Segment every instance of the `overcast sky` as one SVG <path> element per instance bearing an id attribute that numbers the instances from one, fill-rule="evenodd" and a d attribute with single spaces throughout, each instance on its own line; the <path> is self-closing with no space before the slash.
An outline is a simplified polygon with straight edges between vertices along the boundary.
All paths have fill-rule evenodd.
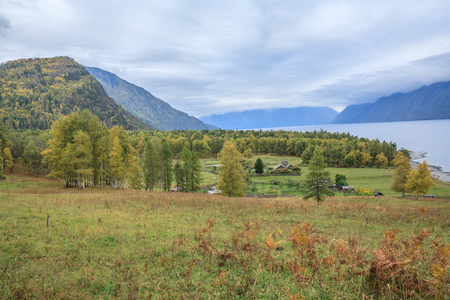
<path id="1" fill-rule="evenodd" d="M 450 0 L 444 0 L 272 0 L 134 0 L 128 1 L 102 0 L 0 0 L 0 62 L 23 58 L 63 56 L 70 56 L 83 65 L 102 68 L 144 88 L 176 108 L 195 116 L 202 116 L 249 109 L 306 106 L 329 106 L 340 111 L 349 104 L 373 102 L 381 96 L 410 91 L 426 84 L 450 80 Z"/>

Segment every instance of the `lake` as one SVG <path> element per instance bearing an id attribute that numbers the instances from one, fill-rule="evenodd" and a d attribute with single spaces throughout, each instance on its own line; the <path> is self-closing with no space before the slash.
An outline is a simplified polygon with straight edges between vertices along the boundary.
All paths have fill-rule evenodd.
<path id="1" fill-rule="evenodd" d="M 432 120 L 416 121 L 394 122 L 372 123 L 338 124 L 333 124 L 300 126 L 262 129 L 266 130 L 303 131 L 325 130 L 329 132 L 340 132 L 349 133 L 356 136 L 372 139 L 378 138 L 380 141 L 395 142 L 398 149 L 403 148 L 415 151 L 423 151 L 427 153 L 425 158 L 417 161 L 426 160 L 429 165 L 437 166 L 441 167 L 443 171 L 450 172 L 450 160 L 449 156 L 450 146 L 450 119 Z"/>

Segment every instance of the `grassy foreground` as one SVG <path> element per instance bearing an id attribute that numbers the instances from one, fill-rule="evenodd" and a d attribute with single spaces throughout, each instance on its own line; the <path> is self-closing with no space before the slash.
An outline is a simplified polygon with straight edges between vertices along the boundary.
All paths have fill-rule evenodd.
<path id="1" fill-rule="evenodd" d="M 448 299 L 450 295 L 450 199 L 403 199 L 364 197 L 349 197 L 329 198 L 321 204 L 294 198 L 264 200 L 240 198 L 234 199 L 202 194 L 165 193 L 93 188 L 83 191 L 62 188 L 64 183 L 13 175 L 0 184 L 0 299 L 106 299 L 115 298 L 138 299 L 176 299 L 185 298 L 208 299 L 400 299 Z"/>

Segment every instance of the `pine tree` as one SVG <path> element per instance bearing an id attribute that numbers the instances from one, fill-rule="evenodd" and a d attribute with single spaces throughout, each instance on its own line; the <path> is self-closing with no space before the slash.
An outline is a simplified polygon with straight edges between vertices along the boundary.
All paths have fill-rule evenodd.
<path id="1" fill-rule="evenodd" d="M 146 144 L 144 149 L 143 158 L 143 163 L 144 185 L 146 190 L 152 191 L 156 186 L 159 176 L 159 155 L 156 147 L 153 142 L 149 140 Z"/>
<path id="2" fill-rule="evenodd" d="M 408 192 L 408 188 L 407 184 L 408 180 L 408 176 L 411 170 L 411 166 L 410 163 L 409 158 L 405 156 L 402 152 L 398 152 L 393 162 L 396 168 L 393 174 L 393 181 L 391 185 L 391 190 L 397 192 L 401 192 L 403 197 L 405 192 Z"/>
<path id="3" fill-rule="evenodd" d="M 181 158 L 183 162 L 183 166 L 185 177 L 186 192 L 194 192 L 200 189 L 200 185 L 203 179 L 201 172 L 201 166 L 199 158 L 195 151 L 190 151 L 188 148 L 184 147 L 182 151 Z"/>
<path id="4" fill-rule="evenodd" d="M 411 170 L 407 178 L 407 186 L 408 190 L 415 194 L 417 198 L 421 195 L 423 196 L 429 192 L 431 188 L 435 186 L 431 173 L 425 160 L 424 162 L 417 166 L 417 170 Z"/>
<path id="5" fill-rule="evenodd" d="M 259 157 L 256 161 L 255 166 L 255 173 L 258 174 L 263 174 L 264 170 L 264 166 L 262 161 Z"/>
<path id="6" fill-rule="evenodd" d="M 185 170 L 181 164 L 179 163 L 181 162 L 177 162 L 174 167 L 175 182 L 176 182 L 177 191 L 185 191 L 186 189 L 186 177 Z"/>
<path id="7" fill-rule="evenodd" d="M 310 161 L 308 167 L 308 173 L 304 182 L 303 187 L 303 191 L 305 194 L 304 199 L 308 199 L 313 197 L 319 202 L 324 200 L 325 196 L 329 195 L 333 195 L 333 193 L 328 187 L 332 182 L 328 171 L 325 171 L 326 164 L 324 158 L 321 153 L 319 149 L 316 148 Z"/>
<path id="8" fill-rule="evenodd" d="M 220 179 L 217 187 L 223 195 L 230 197 L 234 197 L 241 196 L 245 195 L 246 181 L 246 175 L 243 167 L 241 163 L 243 159 L 242 155 L 237 149 L 236 145 L 231 141 L 226 141 L 221 151 L 218 155 L 220 165 L 219 170 L 219 175 Z"/>
<path id="9" fill-rule="evenodd" d="M 161 147 L 161 156 L 162 176 L 163 190 L 166 191 L 170 191 L 171 186 L 173 178 L 172 152 L 170 147 L 167 141 L 163 140 Z"/>

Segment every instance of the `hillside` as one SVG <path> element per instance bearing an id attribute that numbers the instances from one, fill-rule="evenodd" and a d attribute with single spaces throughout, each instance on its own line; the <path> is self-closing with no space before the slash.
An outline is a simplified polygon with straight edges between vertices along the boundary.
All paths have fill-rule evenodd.
<path id="1" fill-rule="evenodd" d="M 400 93 L 378 99 L 375 103 L 356 105 L 350 105 L 339 114 L 332 123 L 354 123 L 377 122 L 410 121 L 415 120 L 446 119 L 450 118 L 450 82 L 441 82 L 426 86 L 406 94 Z"/>
<path id="2" fill-rule="evenodd" d="M 149 92 L 142 88 L 126 81 L 114 74 L 98 68 L 89 67 L 85 67 L 102 85 L 110 97 L 111 97 L 131 113 L 143 120 L 155 128 L 162 130 L 170 130 L 177 129 L 181 130 L 188 129 L 215 129 L 215 127 L 204 123 L 196 118 L 185 113 L 172 108 L 169 104 L 154 96 Z"/>
<path id="3" fill-rule="evenodd" d="M 328 107 L 297 107 L 293 108 L 261 109 L 253 110 L 249 110 L 241 112 L 235 112 L 218 115 L 213 115 L 201 118 L 202 121 L 212 124 L 223 129 L 254 129 L 280 127 L 309 125 L 322 124 L 328 124 L 332 122 L 334 118 L 338 113 L 334 110 Z"/>
<path id="4" fill-rule="evenodd" d="M 109 126 L 120 125 L 128 129 L 151 129 L 148 125 L 139 120 L 124 109 L 108 96 L 98 81 L 82 66 L 69 57 L 57 57 L 51 58 L 22 59 L 1 64 L 0 69 L 0 120 L 10 128 L 21 129 L 49 129 L 53 122 L 61 117 L 76 111 L 87 109 L 97 116 Z"/>

